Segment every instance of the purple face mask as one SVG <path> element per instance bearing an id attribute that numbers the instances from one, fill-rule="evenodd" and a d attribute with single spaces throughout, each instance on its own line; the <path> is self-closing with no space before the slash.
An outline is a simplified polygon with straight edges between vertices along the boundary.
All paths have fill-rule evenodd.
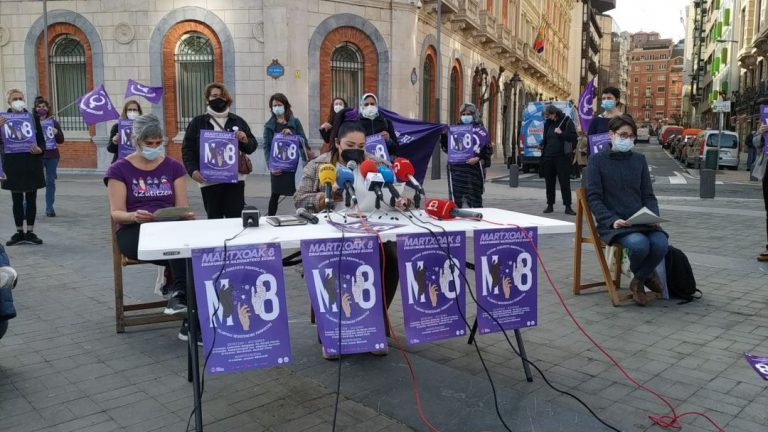
<path id="1" fill-rule="evenodd" d="M 36 113 L 41 117 L 47 117 L 48 113 L 49 112 L 47 108 L 36 108 Z"/>

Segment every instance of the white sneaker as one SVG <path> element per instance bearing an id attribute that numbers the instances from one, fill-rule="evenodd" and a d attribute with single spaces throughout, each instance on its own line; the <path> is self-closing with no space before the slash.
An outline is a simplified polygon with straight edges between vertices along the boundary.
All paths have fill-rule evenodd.
<path id="1" fill-rule="evenodd" d="M 18 280 L 18 275 L 16 271 L 12 267 L 8 266 L 3 266 L 5 267 L 0 267 L 0 287 L 6 287 L 10 286 L 11 288 L 15 288 Z"/>

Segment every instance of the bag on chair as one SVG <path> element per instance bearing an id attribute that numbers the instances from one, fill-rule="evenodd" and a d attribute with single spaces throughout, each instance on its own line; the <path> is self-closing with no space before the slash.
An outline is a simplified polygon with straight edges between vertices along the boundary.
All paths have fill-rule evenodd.
<path id="1" fill-rule="evenodd" d="M 666 254 L 665 259 L 667 282 L 670 297 L 683 300 L 680 304 L 684 304 L 702 297 L 703 293 L 696 288 L 696 281 L 689 261 L 686 255 L 680 250 L 670 245 Z M 698 297 L 695 293 L 699 293 Z"/>

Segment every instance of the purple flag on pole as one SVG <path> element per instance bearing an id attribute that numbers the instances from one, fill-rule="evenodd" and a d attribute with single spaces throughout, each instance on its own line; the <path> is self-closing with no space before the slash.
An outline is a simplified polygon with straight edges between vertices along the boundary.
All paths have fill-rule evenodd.
<path id="1" fill-rule="evenodd" d="M 163 94 L 163 87 L 161 86 L 156 87 L 146 86 L 131 79 L 129 79 L 127 85 L 125 96 L 127 98 L 134 96 L 142 97 L 153 104 L 159 104 Z"/>
<path id="2" fill-rule="evenodd" d="M 5 153 L 26 153 L 30 152 L 32 146 L 37 143 L 35 122 L 32 114 L 28 112 L 21 112 L 17 113 L 7 112 L 1 112 L 0 116 L 5 118 L 6 122 L 2 127 L 2 138 Z"/>
<path id="3" fill-rule="evenodd" d="M 45 150 L 53 150 L 57 148 L 57 144 L 55 138 L 54 128 L 54 124 L 53 119 L 49 119 L 40 121 L 43 132 L 45 140 Z"/>
<path id="4" fill-rule="evenodd" d="M 533 240 L 533 245 L 524 231 L 517 228 L 504 228 L 488 230 L 475 230 L 474 245 L 476 284 L 478 306 L 477 317 L 479 333 L 483 334 L 501 331 L 489 313 L 500 323 L 505 330 L 535 326 L 537 321 L 537 262 L 534 247 L 537 242 L 537 228 L 526 228 L 527 233 Z M 483 311 L 481 305 L 487 312 Z"/>
<path id="5" fill-rule="evenodd" d="M 341 354 L 367 352 L 384 349 L 387 345 L 384 326 L 379 253 L 379 242 L 375 236 L 346 238 L 343 242 L 339 239 L 301 240 L 301 252 L 307 286 L 312 306 L 316 316 L 318 331 L 325 352 L 333 355 L 339 353 L 339 326 L 341 326 Z"/>
<path id="6" fill-rule="evenodd" d="M 589 81 L 580 95 L 578 101 L 578 112 L 582 131 L 587 132 L 593 116 L 593 104 L 594 82 L 594 78 Z"/>
<path id="7" fill-rule="evenodd" d="M 409 343 L 415 344 L 435 341 L 464 335 L 467 329 L 461 315 L 465 315 L 465 284 L 460 272 L 464 272 L 466 250 L 466 233 L 462 233 L 437 234 L 437 239 L 431 234 L 416 234 L 398 235 L 397 241 L 399 273 L 404 320 L 404 330 Z"/>
<path id="8" fill-rule="evenodd" d="M 192 250 L 192 260 L 195 290 L 205 355 L 210 354 L 206 369 L 210 373 L 222 373 L 289 364 L 291 354 L 281 249 L 278 242 L 252 245 L 228 246 L 225 255 L 222 247 Z"/>
<path id="9" fill-rule="evenodd" d="M 200 173 L 208 183 L 238 183 L 238 144 L 234 132 L 226 131 L 200 130 Z"/>
<path id="10" fill-rule="evenodd" d="M 86 124 L 90 126 L 94 124 L 111 120 L 118 119 L 120 116 L 114 107 L 102 84 L 90 92 L 87 93 L 80 98 L 76 100 L 82 116 Z"/>
<path id="11" fill-rule="evenodd" d="M 390 161 L 390 156 L 387 149 L 386 143 L 381 134 L 375 134 L 366 137 L 365 147 L 365 151 L 370 154 L 374 155 L 380 159 L 386 161 Z"/>
<path id="12" fill-rule="evenodd" d="M 125 119 L 120 119 L 118 122 L 118 159 L 122 159 L 136 151 L 131 139 L 133 124 L 133 120 Z"/>
<path id="13" fill-rule="evenodd" d="M 588 139 L 590 150 L 589 154 L 595 154 L 602 151 L 607 148 L 611 148 L 611 140 L 608 132 L 603 133 L 590 135 L 589 134 Z"/>
<path id="14" fill-rule="evenodd" d="M 301 146 L 301 139 L 298 135 L 292 134 L 283 135 L 282 133 L 276 133 L 272 139 L 269 163 L 270 170 L 296 172 L 299 158 L 299 153 Z"/>

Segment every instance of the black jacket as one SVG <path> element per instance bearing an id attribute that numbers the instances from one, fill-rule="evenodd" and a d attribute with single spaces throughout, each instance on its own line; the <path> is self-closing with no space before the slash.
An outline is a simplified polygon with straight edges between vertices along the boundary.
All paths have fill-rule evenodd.
<path id="1" fill-rule="evenodd" d="M 387 150 L 391 158 L 398 156 L 399 145 L 393 123 L 388 119 L 380 115 L 372 119 L 365 118 L 357 112 L 358 121 L 365 130 L 365 135 L 369 136 L 387 131 L 391 138 L 386 141 Z M 357 111 L 357 108 L 347 108 L 337 113 L 334 119 L 333 128 L 329 140 L 335 140 L 337 132 L 340 126 L 346 119 L 346 114 L 351 111 Z"/>
<path id="2" fill-rule="evenodd" d="M 200 170 L 200 149 L 199 142 L 201 130 L 214 130 L 210 121 L 211 117 L 209 114 L 203 114 L 194 118 L 190 123 L 187 128 L 184 136 L 182 148 L 182 157 L 185 168 L 190 176 L 195 171 Z M 251 154 L 256 150 L 258 143 L 249 126 L 244 119 L 230 112 L 224 126 L 227 131 L 232 131 L 235 126 L 241 131 L 245 133 L 248 139 L 247 143 L 239 142 L 239 150 L 247 154 Z"/>
<path id="3" fill-rule="evenodd" d="M 114 137 L 118 134 L 118 123 L 115 123 L 112 127 L 110 131 L 109 139 L 107 147 L 107 151 L 113 153 L 112 164 L 116 161 L 118 157 L 118 145 L 112 141 Z"/>
<path id="4" fill-rule="evenodd" d="M 15 192 L 28 192 L 46 187 L 42 159 L 43 153 L 39 154 L 33 154 L 28 152 L 22 153 L 5 153 L 5 148 L 0 134 L 0 144 L 2 144 L 2 163 L 6 178 L 2 183 L 2 189 L 9 190 Z M 39 116 L 33 112 L 33 117 L 35 125 L 36 143 L 43 151 L 45 148 L 45 140 L 40 121 Z M 8 112 L 12 112 L 9 108 Z"/>
<path id="5" fill-rule="evenodd" d="M 543 157 L 553 157 L 563 155 L 570 155 L 573 151 L 578 138 L 575 126 L 573 120 L 569 117 L 562 114 L 554 120 L 546 120 L 544 127 L 543 139 L 541 144 Z M 565 152 L 565 142 L 571 143 L 571 148 L 569 152 Z M 562 130 L 562 134 L 557 134 L 553 131 L 558 127 Z"/>

